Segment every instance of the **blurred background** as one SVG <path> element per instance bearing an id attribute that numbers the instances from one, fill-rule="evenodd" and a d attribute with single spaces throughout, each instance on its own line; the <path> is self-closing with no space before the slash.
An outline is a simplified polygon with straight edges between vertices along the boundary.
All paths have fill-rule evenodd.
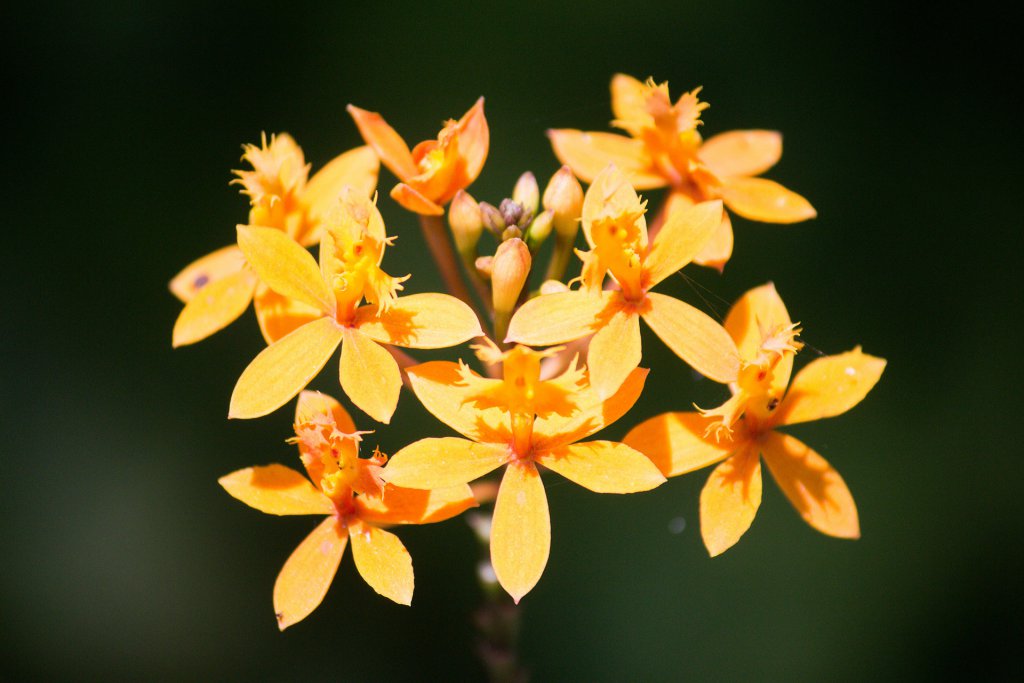
<path id="1" fill-rule="evenodd" d="M 462 3 L 244 3 L 162 2 L 53 3 L 5 8 L 1 24 L 6 117 L 2 358 L 2 674 L 4 680 L 476 680 L 484 673 L 474 654 L 475 544 L 463 519 L 400 531 L 416 565 L 414 607 L 402 608 L 372 593 L 347 556 L 323 605 L 307 620 L 281 635 L 272 616 L 271 589 L 279 568 L 315 520 L 264 516 L 225 495 L 216 477 L 250 464 L 297 463 L 290 436 L 291 406 L 255 422 L 225 420 L 231 388 L 263 344 L 252 314 L 199 345 L 171 351 L 171 329 L 180 308 L 166 282 L 192 259 L 231 242 L 248 206 L 229 181 L 245 143 L 258 142 L 261 131 L 292 133 L 315 168 L 362 141 L 343 107 L 350 102 L 381 113 L 411 142 L 427 139 L 485 94 L 492 150 L 473 196 L 497 203 L 527 168 L 544 182 L 558 166 L 543 132 L 550 127 L 608 130 L 610 77 L 617 72 L 669 81 L 674 95 L 703 84 L 705 135 L 741 128 L 776 128 L 786 135 L 783 161 L 766 175 L 811 199 L 820 218 L 786 228 L 735 219 L 736 251 L 723 276 L 691 267 L 665 290 L 722 315 L 741 292 L 772 279 L 814 348 L 834 354 L 858 345 L 890 362 L 878 387 L 849 414 L 795 431 L 842 472 L 859 506 L 863 539 L 844 543 L 807 528 L 771 481 L 754 526 L 734 549 L 709 560 L 700 540 L 696 506 L 707 472 L 677 478 L 649 494 L 600 497 L 552 476 L 547 480 L 554 534 L 550 562 L 538 587 L 523 600 L 521 658 L 535 680 L 1021 680 L 1024 557 L 1020 444 L 1014 441 L 1020 383 L 1021 130 L 1008 105 L 1018 87 L 1009 23 L 979 6 L 901 10 L 899 3 L 707 2 L 556 3 L 527 1 L 472 10 Z M 648 335 L 644 363 L 656 369 L 636 410 L 606 434 L 616 439 L 641 418 L 719 396 Z M 415 221 L 386 197 L 395 178 L 382 169 L 380 207 L 400 241 L 384 265 L 395 275 L 415 270 L 408 292 L 433 290 Z M 389 454 L 421 435 L 447 433 L 406 396 L 393 422 L 370 438 Z M 314 386 L 341 395 L 330 372 Z"/>

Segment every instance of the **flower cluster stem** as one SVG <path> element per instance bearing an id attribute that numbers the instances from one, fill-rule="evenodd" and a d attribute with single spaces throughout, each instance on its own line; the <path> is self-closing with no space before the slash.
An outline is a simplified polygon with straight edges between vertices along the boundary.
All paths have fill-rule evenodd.
<path id="1" fill-rule="evenodd" d="M 470 293 L 460 273 L 456 253 L 448 236 L 448 232 L 441 217 L 437 216 L 419 215 L 420 224 L 425 241 L 438 268 L 445 286 L 449 293 L 461 300 L 472 308 L 477 314 L 482 324 L 490 323 L 490 317 L 480 307 Z"/>

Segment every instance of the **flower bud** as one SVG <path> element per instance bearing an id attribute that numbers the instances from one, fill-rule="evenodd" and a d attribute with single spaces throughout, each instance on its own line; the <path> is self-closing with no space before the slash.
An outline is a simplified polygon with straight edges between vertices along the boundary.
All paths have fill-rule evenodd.
<path id="1" fill-rule="evenodd" d="M 526 242 L 532 253 L 535 252 L 543 243 L 551 233 L 553 226 L 554 211 L 549 209 L 542 212 L 535 218 L 529 226 L 526 233 Z"/>
<path id="2" fill-rule="evenodd" d="M 581 215 L 584 197 L 583 189 L 568 166 L 562 166 L 552 177 L 545 190 L 542 201 L 545 209 L 554 210 L 554 228 L 563 240 L 571 240 L 575 238 L 579 227 L 579 220 Z"/>
<path id="3" fill-rule="evenodd" d="M 502 242 L 512 239 L 523 238 L 523 231 L 519 227 L 512 225 L 507 228 L 502 232 L 501 237 Z"/>
<path id="4" fill-rule="evenodd" d="M 486 228 L 496 236 L 500 236 L 506 225 L 505 220 L 498 208 L 487 202 L 480 202 L 478 206 L 480 211 L 483 224 Z"/>
<path id="5" fill-rule="evenodd" d="M 520 239 L 514 238 L 503 242 L 499 245 L 494 257 L 491 277 L 493 302 L 496 315 L 510 315 L 516 304 L 520 294 L 527 281 L 531 266 L 531 257 L 527 245 Z"/>
<path id="6" fill-rule="evenodd" d="M 494 256 L 480 256 L 475 261 L 475 268 L 478 274 L 485 280 L 490 280 L 492 275 Z"/>
<path id="7" fill-rule="evenodd" d="M 536 214 L 538 210 L 540 197 L 539 187 L 536 179 L 533 173 L 528 171 L 520 176 L 513 190 L 512 199 L 521 205 L 524 209 L 532 214 Z"/>
<path id="8" fill-rule="evenodd" d="M 474 254 L 476 247 L 484 226 L 479 205 L 471 195 L 463 190 L 459 190 L 451 201 L 448 214 L 448 218 L 457 250 L 464 259 L 469 255 Z"/>
<path id="9" fill-rule="evenodd" d="M 558 280 L 553 280 L 549 279 L 544 281 L 541 285 L 539 292 L 542 295 L 558 293 L 569 291 L 569 287 L 564 283 Z"/>

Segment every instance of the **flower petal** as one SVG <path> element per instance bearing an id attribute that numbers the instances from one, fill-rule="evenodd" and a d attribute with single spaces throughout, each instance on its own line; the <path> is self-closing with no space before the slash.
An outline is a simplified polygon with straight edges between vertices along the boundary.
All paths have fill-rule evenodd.
<path id="1" fill-rule="evenodd" d="M 230 274 L 203 287 L 184 307 L 176 320 L 172 335 L 172 347 L 177 347 L 194 343 L 206 338 L 234 321 L 248 308 L 258 281 L 254 273 L 246 269 Z"/>
<path id="2" fill-rule="evenodd" d="M 666 222 L 656 236 L 644 261 L 644 267 L 648 274 L 647 287 L 652 287 L 684 267 L 699 253 L 720 227 L 723 209 L 721 201 L 701 202 L 692 208 L 679 208 L 668 215 Z"/>
<path id="3" fill-rule="evenodd" d="M 665 478 L 650 460 L 641 453 L 624 444 L 608 441 L 592 441 L 563 446 L 537 454 L 536 461 L 566 478 L 592 491 L 599 493 L 631 493 L 650 490 L 665 482 Z"/>
<path id="4" fill-rule="evenodd" d="M 612 162 L 628 177 L 634 189 L 643 190 L 664 187 L 667 183 L 666 179 L 654 172 L 652 162 L 643 142 L 617 134 L 601 132 L 586 132 L 570 129 L 551 129 L 548 133 L 555 154 L 561 163 L 569 166 L 577 177 L 589 184 Z"/>
<path id="5" fill-rule="evenodd" d="M 727 314 L 724 326 L 734 341 L 741 358 L 751 360 L 758 355 L 762 341 L 762 331 L 767 332 L 780 327 L 788 327 L 792 322 L 784 303 L 771 282 L 748 291 L 735 302 Z M 772 375 L 771 385 L 778 396 L 782 396 L 790 378 L 794 355 L 786 352 L 778 362 Z"/>
<path id="6" fill-rule="evenodd" d="M 299 327 L 323 316 L 322 310 L 301 301 L 281 295 L 261 283 L 257 288 L 253 298 L 254 308 L 261 332 L 268 345 L 273 343 L 286 336 Z"/>
<path id="7" fill-rule="evenodd" d="M 534 346 L 547 346 L 569 342 L 593 333 L 600 325 L 599 320 L 616 293 L 602 290 L 599 295 L 579 290 L 575 290 L 542 295 L 529 300 L 515 312 L 510 322 L 506 342 L 514 342 Z"/>
<path id="8" fill-rule="evenodd" d="M 498 581 L 516 603 L 535 586 L 543 572 L 549 556 L 551 536 L 549 510 L 542 480 L 534 464 L 528 461 L 517 461 L 509 464 L 503 477 L 495 504 L 491 530 L 491 561 Z"/>
<path id="9" fill-rule="evenodd" d="M 823 457 L 794 437 L 776 432 L 770 432 L 763 444 L 763 454 L 769 470 L 787 497 L 808 524 L 827 535 L 843 538 L 855 539 L 860 537 L 860 531 L 857 510 L 852 496 L 841 476 Z"/>
<path id="10" fill-rule="evenodd" d="M 379 344 L 357 330 L 345 327 L 340 364 L 340 385 L 355 405 L 379 422 L 389 423 L 397 404 L 402 384 L 400 369 L 393 356 Z"/>
<path id="11" fill-rule="evenodd" d="M 379 113 L 367 111 L 350 104 L 347 108 L 365 142 L 372 147 L 386 167 L 398 178 L 404 180 L 415 176 L 419 171 L 413 160 L 412 154 L 404 141 L 392 127 L 386 123 Z"/>
<path id="12" fill-rule="evenodd" d="M 705 140 L 698 152 L 698 156 L 717 176 L 754 176 L 765 172 L 778 162 L 782 153 L 782 138 L 780 132 L 764 130 L 738 130 L 720 134 Z"/>
<path id="13" fill-rule="evenodd" d="M 511 434 L 507 412 L 499 408 L 479 409 L 472 402 L 470 396 L 479 390 L 465 383 L 459 364 L 445 361 L 434 361 L 407 368 L 406 372 L 415 395 L 429 412 L 453 429 L 474 441 L 499 443 L 506 441 Z"/>
<path id="14" fill-rule="evenodd" d="M 414 577 L 411 557 L 399 538 L 391 533 L 364 523 L 356 518 L 348 526 L 356 568 L 367 584 L 379 594 L 399 604 L 411 605 L 414 587 Z"/>
<path id="15" fill-rule="evenodd" d="M 760 458 L 756 448 L 745 447 L 714 469 L 700 495 L 700 510 L 701 532 L 706 548 L 713 558 L 733 546 L 752 524 L 761 501 L 762 485 Z"/>
<path id="16" fill-rule="evenodd" d="M 325 312 L 332 312 L 334 307 L 332 294 L 322 277 L 317 263 L 310 253 L 282 231 L 275 228 L 239 225 L 237 229 L 239 247 L 262 281 L 269 287 L 280 294 L 296 299 Z"/>
<path id="17" fill-rule="evenodd" d="M 221 477 L 218 482 L 230 495 L 252 507 L 268 514 L 281 515 L 332 514 L 335 507 L 326 496 L 314 487 L 306 477 L 292 469 L 277 464 L 266 466 L 249 467 Z"/>
<path id="18" fill-rule="evenodd" d="M 429 490 L 404 488 L 387 484 L 382 497 L 358 496 L 354 502 L 360 518 L 368 522 L 380 524 L 422 524 L 443 521 L 459 514 L 468 508 L 477 506 L 477 502 L 470 487 L 464 484 L 456 486 Z"/>
<path id="19" fill-rule="evenodd" d="M 474 181 L 479 175 L 486 160 L 489 149 L 489 130 L 484 111 L 484 98 L 480 97 L 461 119 L 457 125 L 458 145 L 459 154 L 463 161 L 463 166 L 460 170 L 463 177 L 459 179 L 459 189 L 463 189 Z M 449 194 L 454 196 L 454 191 Z"/>
<path id="20" fill-rule="evenodd" d="M 352 186 L 363 196 L 372 196 L 377 186 L 380 162 L 376 152 L 370 146 L 360 146 L 335 157 L 310 178 L 301 197 L 301 201 L 307 208 L 314 223 L 318 224 L 324 220 L 337 202 L 344 186 Z M 297 237 L 297 241 L 306 246 L 317 243 L 319 239 L 319 229 Z"/>
<path id="21" fill-rule="evenodd" d="M 650 117 L 647 108 L 647 95 L 650 89 L 635 77 L 620 73 L 614 75 L 611 82 L 611 104 L 615 119 L 628 121 Z"/>
<path id="22" fill-rule="evenodd" d="M 368 337 L 378 342 L 404 347 L 427 349 L 444 348 L 456 345 L 483 334 L 478 318 L 470 307 L 453 296 L 437 293 L 423 293 L 401 297 L 394 300 L 386 310 L 378 311 L 377 306 L 364 306 L 357 310 L 353 326 Z"/>
<path id="23" fill-rule="evenodd" d="M 482 444 L 455 437 L 424 438 L 407 446 L 392 456 L 380 476 L 389 483 L 401 487 L 419 489 L 439 489 L 465 484 L 491 472 L 512 458 L 508 446 L 496 444 Z"/>
<path id="24" fill-rule="evenodd" d="M 761 178 L 749 178 L 739 177 L 728 179 L 721 190 L 721 196 L 728 208 L 740 215 L 751 220 L 775 223 L 792 223 L 814 218 L 817 214 L 815 210 L 805 198 L 773 181 Z"/>
<path id="25" fill-rule="evenodd" d="M 295 423 L 299 424 L 313 421 L 317 416 L 328 415 L 332 417 L 337 428 L 343 433 L 352 434 L 357 431 L 354 423 L 351 417 L 341 404 L 331 396 L 315 391 L 302 391 L 297 402 L 295 416 Z"/>
<path id="26" fill-rule="evenodd" d="M 642 391 L 649 370 L 644 368 L 635 368 L 614 394 L 603 401 L 591 390 L 586 390 L 588 397 L 578 398 L 579 409 L 569 417 L 563 417 L 555 413 L 535 419 L 533 437 L 535 449 L 550 449 L 575 442 L 591 435 L 616 421 L 628 412 L 638 399 Z"/>
<path id="27" fill-rule="evenodd" d="M 233 391 L 230 404 L 229 417 L 246 419 L 263 416 L 277 409 L 293 397 L 309 383 L 324 366 L 341 341 L 343 332 L 333 319 L 324 317 L 305 325 L 263 350 L 242 373 Z"/>
<path id="28" fill-rule="evenodd" d="M 845 353 L 817 359 L 806 366 L 797 374 L 779 409 L 778 424 L 793 424 L 835 416 L 843 413 L 859 403 L 879 380 L 886 364 L 884 359 L 864 354 L 859 347 Z"/>
<path id="29" fill-rule="evenodd" d="M 732 253 L 734 242 L 734 235 L 730 217 L 727 211 L 723 210 L 720 224 L 718 228 L 693 259 L 694 263 L 703 266 L 710 267 L 722 272 Z"/>
<path id="30" fill-rule="evenodd" d="M 651 305 L 642 315 L 651 328 L 674 353 L 696 370 L 714 381 L 726 383 L 736 379 L 739 368 L 739 358 L 734 343 L 724 328 L 707 315 L 686 303 L 658 293 L 650 292 L 647 297 Z"/>
<path id="31" fill-rule="evenodd" d="M 634 212 L 640 205 L 640 199 L 628 175 L 617 165 L 609 164 L 597 174 L 584 196 L 581 219 L 581 227 L 588 244 L 594 248 L 594 243 L 590 233 L 592 223 L 600 217 L 613 216 Z M 640 245 L 643 250 L 647 248 L 648 236 L 645 216 L 641 215 L 637 219 L 640 232 Z"/>
<path id="32" fill-rule="evenodd" d="M 171 280 L 169 287 L 172 293 L 184 303 L 188 303 L 194 296 L 206 286 L 211 283 L 238 272 L 245 267 L 245 257 L 235 244 L 222 248 L 198 259 L 187 266 Z"/>
<path id="33" fill-rule="evenodd" d="M 390 193 L 391 198 L 404 208 L 412 212 L 422 215 L 434 215 L 439 216 L 444 214 L 444 208 L 427 197 L 409 185 L 404 183 L 400 183 L 393 187 Z"/>
<path id="34" fill-rule="evenodd" d="M 647 456 L 665 476 L 675 476 L 687 473 L 714 463 L 728 456 L 735 446 L 731 441 L 719 441 L 703 436 L 710 421 L 697 413 L 687 412 L 669 412 L 648 419 L 634 427 L 622 441 Z"/>
<path id="35" fill-rule="evenodd" d="M 333 515 L 322 521 L 292 553 L 279 574 L 274 586 L 273 601 L 279 628 L 283 630 L 307 617 L 322 601 L 336 573 L 347 543 L 347 534 Z"/>
<path id="36" fill-rule="evenodd" d="M 619 308 L 594 336 L 590 343 L 587 357 L 590 385 L 601 399 L 608 398 L 616 392 L 630 374 L 640 363 L 642 356 L 639 316 L 634 309 Z"/>

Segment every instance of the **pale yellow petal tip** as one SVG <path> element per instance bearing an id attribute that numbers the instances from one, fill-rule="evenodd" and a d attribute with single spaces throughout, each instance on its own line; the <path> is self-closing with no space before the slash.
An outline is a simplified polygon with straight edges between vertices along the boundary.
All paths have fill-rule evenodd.
<path id="1" fill-rule="evenodd" d="M 279 631 L 283 632 L 287 628 L 293 625 L 299 621 L 293 621 L 287 618 L 283 612 L 279 612 L 275 614 L 278 625 Z"/>

